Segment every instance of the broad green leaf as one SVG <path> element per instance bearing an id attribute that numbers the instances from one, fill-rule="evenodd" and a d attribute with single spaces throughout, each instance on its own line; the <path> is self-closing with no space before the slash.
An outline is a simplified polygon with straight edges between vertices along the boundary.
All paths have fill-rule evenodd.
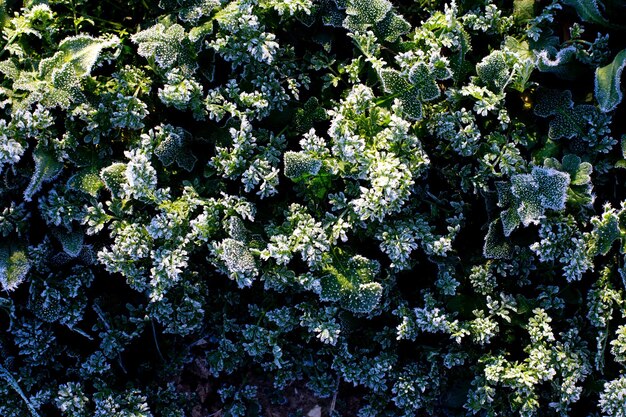
<path id="1" fill-rule="evenodd" d="M 337 301 L 344 309 L 355 313 L 368 313 L 376 307 L 382 295 L 382 286 L 378 283 L 373 281 L 380 269 L 378 262 L 367 259 L 359 255 L 353 256 L 337 249 L 332 254 L 326 257 L 327 263 L 323 270 L 325 274 L 321 279 L 321 299 L 329 301 Z"/>
<path id="2" fill-rule="evenodd" d="M 0 246 L 0 284 L 5 292 L 15 290 L 20 283 L 24 281 L 30 269 L 31 265 L 25 250 L 15 248 L 8 245 Z"/>
<path id="3" fill-rule="evenodd" d="M 80 77 L 90 74 L 92 69 L 101 53 L 102 49 L 116 47 L 119 43 L 118 37 L 106 38 L 93 38 L 92 36 L 82 34 L 76 36 L 70 37 L 63 40 L 59 45 L 59 52 L 63 57 L 63 61 L 73 66 L 76 74 Z"/>
<path id="4" fill-rule="evenodd" d="M 79 171 L 68 179 L 67 186 L 73 189 L 81 191 L 93 197 L 96 197 L 99 191 L 104 185 L 103 181 L 100 178 L 96 169 L 92 168 L 87 168 Z"/>
<path id="5" fill-rule="evenodd" d="M 595 79 L 595 95 L 600 108 L 604 112 L 609 112 L 613 110 L 619 105 L 622 100 L 623 96 L 620 83 L 623 70 L 626 65 L 626 48 L 617 54 L 612 63 L 600 68 L 596 68 Z"/>
<path id="6" fill-rule="evenodd" d="M 593 23 L 605 26 L 611 26 L 610 22 L 604 17 L 600 9 L 601 8 L 605 8 L 599 0 L 563 0 L 563 3 L 574 8 L 582 20 L 586 22 Z"/>
<path id="7" fill-rule="evenodd" d="M 51 154 L 47 151 L 42 149 L 36 149 L 33 154 L 33 158 L 35 162 L 35 171 L 28 186 L 24 192 L 24 201 L 31 201 L 34 194 L 38 192 L 43 184 L 52 180 L 57 177 L 63 168 L 63 164 L 57 160 L 55 156 Z"/>

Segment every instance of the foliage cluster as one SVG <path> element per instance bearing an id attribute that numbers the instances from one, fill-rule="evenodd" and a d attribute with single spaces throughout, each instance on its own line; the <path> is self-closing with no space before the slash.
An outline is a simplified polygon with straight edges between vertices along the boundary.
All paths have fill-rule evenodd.
<path id="1" fill-rule="evenodd" d="M 189 417 L 200 396 L 184 387 L 184 378 L 195 366 L 216 389 L 211 395 L 223 416 L 263 416 L 261 379 L 279 394 L 294 383 L 306 385 L 318 398 L 338 397 L 334 416 L 541 416 L 626 416 L 626 109 L 621 82 L 626 60 L 626 7 L 622 0 L 427 0 L 395 3 L 389 0 L 107 0 L 96 4 L 85 0 L 0 1 L 0 22 L 3 37 L 0 58 L 0 415 L 4 417 Z M 349 385 L 359 398 L 359 410 L 346 409 L 340 400 Z"/>

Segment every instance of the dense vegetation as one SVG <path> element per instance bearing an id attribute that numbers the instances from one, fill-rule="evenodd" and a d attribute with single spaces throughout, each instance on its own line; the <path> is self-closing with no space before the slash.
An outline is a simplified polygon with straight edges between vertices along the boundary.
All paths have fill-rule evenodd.
<path id="1" fill-rule="evenodd" d="M 323 411 L 338 416 L 626 416 L 626 114 L 621 83 L 626 59 L 626 3 L 621 0 L 428 0 L 405 1 L 373 0 L 41 0 L 5 0 L 0 6 L 3 39 L 0 58 L 0 417 L 143 417 L 264 416 L 271 405 L 285 403 L 289 387 L 306 388 L 314 398 L 333 400 Z"/>

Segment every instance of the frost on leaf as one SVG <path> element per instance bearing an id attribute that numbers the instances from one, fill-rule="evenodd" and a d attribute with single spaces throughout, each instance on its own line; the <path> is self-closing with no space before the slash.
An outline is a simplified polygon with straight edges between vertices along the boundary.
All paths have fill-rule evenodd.
<path id="1" fill-rule="evenodd" d="M 548 209 L 559 211 L 564 209 L 570 182 L 570 175 L 552 168 L 533 167 L 531 174 L 519 174 L 511 176 L 511 184 L 509 189 L 504 183 L 498 183 L 497 188 L 499 196 L 499 203 L 500 207 L 510 206 L 500 214 L 504 235 L 508 237 L 521 221 L 525 227 L 532 223 L 537 224 L 547 208 Z"/>
<path id="2" fill-rule="evenodd" d="M 95 198 L 100 190 L 104 184 L 100 178 L 96 169 L 92 168 L 84 168 L 69 178 L 67 184 L 69 188 L 81 191 Z"/>
<path id="3" fill-rule="evenodd" d="M 191 173 L 197 159 L 193 154 L 188 147 L 191 135 L 183 129 L 169 125 L 165 125 L 159 130 L 155 136 L 159 142 L 154 151 L 155 154 L 164 166 L 168 166 L 175 162 L 183 169 Z"/>
<path id="4" fill-rule="evenodd" d="M 31 201 L 33 195 L 37 193 L 43 184 L 56 178 L 63 168 L 63 164 L 57 160 L 55 156 L 42 149 L 36 149 L 33 154 L 33 158 L 35 162 L 35 170 L 28 186 L 24 192 L 24 201 Z"/>
<path id="5" fill-rule="evenodd" d="M 483 249 L 484 256 L 489 259 L 507 259 L 511 258 L 513 250 L 512 246 L 508 241 L 503 229 L 503 225 L 500 221 L 496 220 L 489 224 L 488 232 L 485 238 Z"/>
<path id="6" fill-rule="evenodd" d="M 537 93 L 537 98 L 534 110 L 536 116 L 545 117 L 555 116 L 550 122 L 548 137 L 553 140 L 564 138 L 570 139 L 583 133 L 585 128 L 591 119 L 598 111 L 597 107 L 590 105 L 580 105 L 574 106 L 571 93 L 569 90 L 561 92 L 557 90 L 547 89 L 540 89 Z"/>
<path id="7" fill-rule="evenodd" d="M 625 66 L 626 68 L 626 49 L 620 51 L 611 63 L 603 67 L 597 68 L 595 75 L 595 87 L 594 89 L 596 98 L 599 104 L 600 109 L 604 112 L 609 112 L 615 109 L 622 100 L 623 96 L 621 89 L 621 77 Z"/>
<path id="8" fill-rule="evenodd" d="M 385 69 L 380 72 L 380 76 L 383 83 L 383 87 L 386 92 L 397 95 L 402 104 L 403 111 L 411 118 L 415 120 L 421 119 L 423 115 L 422 108 L 422 101 L 429 101 L 439 97 L 440 91 L 433 76 L 424 64 L 418 64 L 410 70 L 409 79 L 406 79 L 400 72 L 390 69 Z"/>
<path id="9" fill-rule="evenodd" d="M 367 313 L 373 310 L 379 302 L 382 295 L 382 285 L 373 281 L 380 271 L 380 265 L 375 261 L 370 260 L 359 255 L 352 256 L 336 248 L 332 256 L 325 257 L 327 262 L 323 269 L 324 275 L 321 280 L 321 299 L 327 301 L 336 301 L 346 310 L 356 313 Z"/>
<path id="10" fill-rule="evenodd" d="M 231 238 L 225 238 L 220 244 L 216 245 L 216 252 L 220 261 L 222 261 L 230 278 L 235 280 L 240 287 L 250 286 L 254 277 L 258 274 L 258 271 L 255 258 L 245 243 Z"/>
<path id="11" fill-rule="evenodd" d="M 159 67 L 163 69 L 169 69 L 180 63 L 185 66 L 188 71 L 192 72 L 197 66 L 194 55 L 190 49 L 189 41 L 186 36 L 184 28 L 180 25 L 174 24 L 167 28 L 163 24 L 159 23 L 130 37 L 132 41 L 138 44 L 138 54 L 144 58 L 154 60 Z"/>
<path id="12" fill-rule="evenodd" d="M 20 283 L 23 282 L 30 269 L 31 264 L 24 250 L 14 248 L 7 245 L 0 246 L 0 283 L 4 291 L 11 291 L 17 288 Z"/>
<path id="13" fill-rule="evenodd" d="M 100 176 L 105 186 L 111 193 L 115 197 L 120 197 L 123 193 L 123 187 L 127 182 L 125 174 L 126 170 L 126 163 L 115 163 L 104 168 L 100 171 Z"/>
<path id="14" fill-rule="evenodd" d="M 59 49 L 52 57 L 41 60 L 39 64 L 37 77 L 43 84 L 39 84 L 38 91 L 33 89 L 37 84 L 22 83 L 17 86 L 28 91 L 44 92 L 43 103 L 50 107 L 58 105 L 64 108 L 68 107 L 70 103 L 82 99 L 80 88 L 80 80 L 90 74 L 103 49 L 117 46 L 119 42 L 118 37 L 100 38 L 94 38 L 88 35 L 77 35 L 63 40 L 59 45 Z"/>
<path id="15" fill-rule="evenodd" d="M 61 229 L 57 229 L 52 232 L 54 236 L 61 244 L 64 252 L 72 258 L 76 258 L 82 252 L 84 241 L 84 236 L 83 232 L 79 230 L 75 231 L 68 231 Z"/>
<path id="16" fill-rule="evenodd" d="M 509 79 L 510 73 L 505 57 L 504 53 L 500 51 L 494 51 L 480 62 L 476 66 L 476 71 L 478 76 L 485 85 L 495 91 L 501 91 L 506 85 Z"/>
<path id="17" fill-rule="evenodd" d="M 293 180 L 297 180 L 308 175 L 316 175 L 319 171 L 321 167 L 321 161 L 303 152 L 297 152 L 289 151 L 284 153 L 284 163 L 285 167 L 284 172 L 285 176 Z"/>
<path id="18" fill-rule="evenodd" d="M 623 217 L 623 209 L 619 212 L 607 205 L 604 208 L 604 213 L 600 216 L 592 217 L 591 222 L 594 228 L 590 235 L 590 240 L 589 247 L 590 251 L 594 256 L 607 254 L 616 240 L 624 238 L 623 237 L 622 229 L 620 227 L 620 217 Z M 624 248 L 622 248 L 622 252 L 624 252 Z"/>
<path id="19" fill-rule="evenodd" d="M 386 41 L 393 42 L 400 36 L 408 32 L 411 27 L 409 23 L 399 15 L 392 11 L 392 4 L 387 0 L 348 0 L 346 11 L 347 16 L 342 25 L 347 29 L 353 32 L 362 32 L 370 28 L 373 29 L 378 38 Z"/>
<path id="20" fill-rule="evenodd" d="M 556 169 L 560 171 L 567 172 L 570 176 L 570 185 L 567 198 L 569 202 L 584 206 L 588 206 L 593 203 L 594 197 L 592 193 L 593 187 L 590 176 L 593 171 L 593 166 L 588 162 L 582 162 L 581 158 L 576 155 L 570 154 L 564 156 L 561 163 L 554 158 L 549 158 L 544 161 L 544 167 Z"/>

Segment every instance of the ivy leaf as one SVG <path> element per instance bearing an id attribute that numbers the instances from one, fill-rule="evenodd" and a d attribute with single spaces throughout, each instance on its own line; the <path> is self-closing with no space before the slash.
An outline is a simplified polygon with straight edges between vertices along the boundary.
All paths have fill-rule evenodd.
<path id="1" fill-rule="evenodd" d="M 379 35 L 382 40 L 389 42 L 394 42 L 401 36 L 407 33 L 411 30 L 411 25 L 401 16 L 393 12 L 389 12 L 384 19 L 375 23 L 375 32 Z"/>
<path id="2" fill-rule="evenodd" d="M 392 8 L 392 4 L 387 0 L 348 0 L 346 11 L 347 16 L 344 22 L 344 27 L 349 30 L 354 31 L 360 31 L 375 23 L 383 20 Z"/>
<path id="3" fill-rule="evenodd" d="M 321 161 L 303 152 L 286 151 L 284 155 L 284 172 L 285 176 L 295 181 L 301 180 L 303 178 L 310 175 L 316 175 L 319 171 L 322 165 Z"/>
<path id="4" fill-rule="evenodd" d="M 24 201 L 31 201 L 34 194 L 38 192 L 43 184 L 56 178 L 60 173 L 63 167 L 63 164 L 57 160 L 55 156 L 40 148 L 39 148 L 34 151 L 33 156 L 35 163 L 35 171 L 31 179 L 29 184 L 24 192 Z"/>
<path id="5" fill-rule="evenodd" d="M 164 135 L 158 135 L 161 139 L 154 152 L 164 166 L 168 166 L 175 162 L 181 168 L 191 173 L 197 159 L 190 150 L 187 145 L 191 135 L 183 129 L 174 127 L 167 124 L 163 130 Z"/>
<path id="6" fill-rule="evenodd" d="M 0 246 L 0 283 L 4 291 L 10 291 L 15 290 L 20 283 L 23 282 L 30 269 L 31 265 L 25 250 L 15 248 L 8 245 Z"/>
<path id="7" fill-rule="evenodd" d="M 626 48 L 617 54 L 612 63 L 600 68 L 596 68 L 595 79 L 595 95 L 600 108 L 604 112 L 609 112 L 615 109 L 622 100 L 623 96 L 620 83 L 623 70 L 626 65 Z"/>
<path id="8" fill-rule="evenodd" d="M 540 89 L 537 93 L 537 99 L 534 111 L 537 116 L 544 117 L 555 116 L 550 122 L 548 135 L 550 139 L 555 140 L 562 138 L 570 139 L 582 133 L 589 122 L 587 121 L 598 112 L 597 107 L 590 105 L 580 105 L 574 106 L 570 90 L 561 92 L 557 90 L 547 89 Z"/>
<path id="9" fill-rule="evenodd" d="M 413 84 L 412 88 L 416 90 L 417 95 L 421 101 L 430 101 L 439 97 L 440 91 L 434 77 L 428 67 L 422 63 L 418 63 L 411 68 L 409 72 L 409 81 Z"/>

